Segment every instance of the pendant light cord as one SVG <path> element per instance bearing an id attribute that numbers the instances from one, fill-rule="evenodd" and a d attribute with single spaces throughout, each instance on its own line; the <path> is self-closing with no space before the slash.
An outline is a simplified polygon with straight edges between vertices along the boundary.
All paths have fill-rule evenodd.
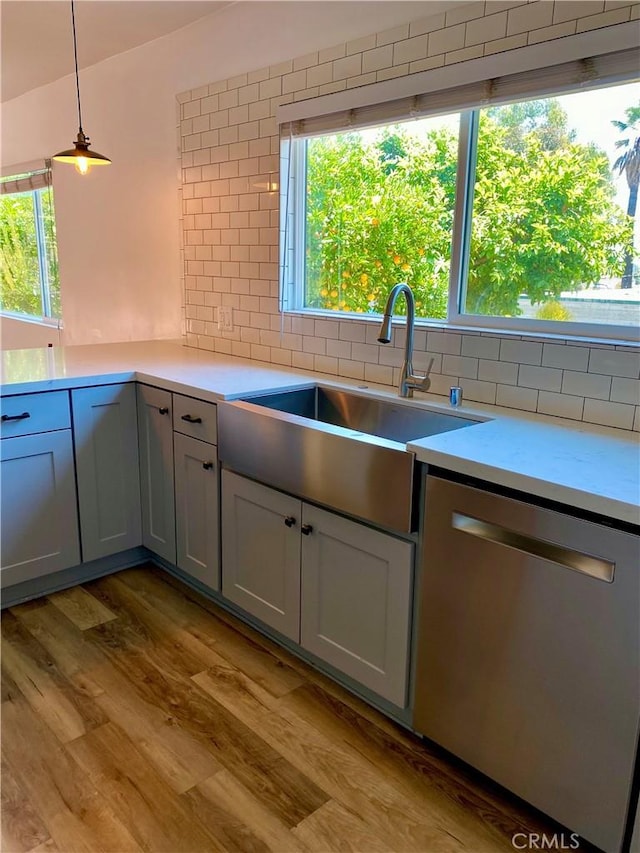
<path id="1" fill-rule="evenodd" d="M 74 0 L 71 0 L 71 8 L 72 24 L 73 38 L 74 52 L 75 68 L 76 84 L 78 108 L 79 124 L 79 131 L 83 134 L 82 125 L 79 80 L 76 32 L 75 17 L 74 4 Z"/>

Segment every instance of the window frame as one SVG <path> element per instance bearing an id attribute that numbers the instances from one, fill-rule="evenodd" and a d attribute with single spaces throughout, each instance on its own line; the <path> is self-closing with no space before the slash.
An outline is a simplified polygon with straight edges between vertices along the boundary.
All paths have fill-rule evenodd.
<path id="1" fill-rule="evenodd" d="M 63 317 L 53 314 L 51 286 L 49 271 L 49 252 L 53 252 L 57 263 L 57 236 L 54 230 L 51 240 L 47 238 L 43 211 L 42 192 L 53 193 L 53 176 L 50 159 L 21 165 L 2 170 L 2 183 L 15 182 L 16 190 L 6 192 L 7 197 L 30 194 L 33 208 L 35 238 L 37 254 L 41 312 L 37 314 L 0 308 L 0 315 L 10 318 L 50 326 L 61 327 Z M 55 204 L 52 212 L 55 220 Z"/>

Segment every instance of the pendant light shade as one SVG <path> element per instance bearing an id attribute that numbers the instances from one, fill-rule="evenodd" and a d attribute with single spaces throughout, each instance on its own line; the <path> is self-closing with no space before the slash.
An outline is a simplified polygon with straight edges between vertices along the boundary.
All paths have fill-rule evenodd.
<path id="1" fill-rule="evenodd" d="M 53 159 L 60 162 L 73 164 L 78 172 L 83 175 L 87 174 L 92 166 L 109 165 L 112 161 L 105 156 L 89 149 L 89 138 L 84 132 L 82 126 L 77 49 L 74 0 L 71 0 L 71 8 L 74 54 L 79 129 L 73 148 L 54 154 Z"/>

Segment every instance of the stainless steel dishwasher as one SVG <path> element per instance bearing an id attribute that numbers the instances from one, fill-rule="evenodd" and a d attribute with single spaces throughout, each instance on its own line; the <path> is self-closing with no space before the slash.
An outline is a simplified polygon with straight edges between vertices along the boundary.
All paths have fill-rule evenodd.
<path id="1" fill-rule="evenodd" d="M 622 849 L 625 830 L 637 797 L 633 782 L 640 718 L 640 577 L 639 536 L 563 512 L 428 475 L 425 502 L 425 537 L 420 597 L 414 728 L 608 853 Z"/>

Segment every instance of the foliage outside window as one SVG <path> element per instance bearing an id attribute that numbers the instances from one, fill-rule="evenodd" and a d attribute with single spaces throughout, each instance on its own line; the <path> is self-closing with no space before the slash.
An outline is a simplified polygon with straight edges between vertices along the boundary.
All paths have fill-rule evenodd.
<path id="1" fill-rule="evenodd" d="M 0 249 L 2 262 L 0 273 L 0 308 L 2 312 L 42 319 L 60 319 L 60 296 L 53 195 L 50 183 L 50 172 L 45 171 L 14 176 L 0 179 Z M 32 189 L 33 184 L 39 188 Z"/>
<path id="2" fill-rule="evenodd" d="M 390 288 L 400 280 L 414 288 L 418 317 L 434 320 L 481 323 L 493 326 L 530 323 L 547 330 L 560 322 L 615 327 L 624 334 L 640 325 L 640 274 L 635 223 L 640 166 L 640 83 L 630 83 L 574 94 L 554 96 L 380 127 L 293 140 L 294 218 L 304 216 L 304 228 L 298 227 L 290 273 L 295 282 L 292 307 L 364 314 L 381 314 Z"/>

